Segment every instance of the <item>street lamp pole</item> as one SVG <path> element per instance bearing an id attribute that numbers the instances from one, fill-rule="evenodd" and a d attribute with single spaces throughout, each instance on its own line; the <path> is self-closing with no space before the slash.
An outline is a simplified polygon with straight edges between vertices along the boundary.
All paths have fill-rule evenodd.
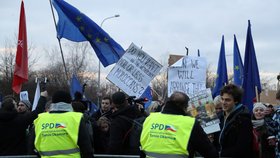
<path id="1" fill-rule="evenodd" d="M 101 107 L 100 106 L 100 98 L 101 94 L 100 89 L 101 88 L 100 83 L 100 79 L 101 67 L 101 63 L 99 59 L 98 70 L 98 83 L 97 98 L 98 96 L 97 100 L 98 98 L 97 102 L 97 106 Z M 102 28 L 104 22 L 109 19 L 120 17 L 119 13 L 118 15 L 117 13 L 116 15 L 108 17 L 107 17 L 104 19 L 103 20 L 101 23 L 100 27 Z"/>

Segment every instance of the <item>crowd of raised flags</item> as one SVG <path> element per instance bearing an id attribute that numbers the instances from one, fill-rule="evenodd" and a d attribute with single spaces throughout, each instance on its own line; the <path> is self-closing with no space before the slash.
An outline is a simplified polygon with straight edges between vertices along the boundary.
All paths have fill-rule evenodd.
<path id="1" fill-rule="evenodd" d="M 77 42 L 88 41 L 91 45 L 100 61 L 105 67 L 116 62 L 122 57 L 125 52 L 125 50 L 115 41 L 99 26 L 92 20 L 73 6 L 62 0 L 51 0 L 52 3 L 57 13 L 59 18 L 56 26 L 58 39 L 65 38 L 69 40 Z M 243 104 L 248 106 L 251 111 L 252 109 L 254 99 L 258 100 L 258 96 L 261 91 L 261 86 L 257 62 L 253 41 L 250 21 L 248 21 L 248 26 L 244 62 L 244 67 L 237 42 L 236 36 L 234 35 L 233 59 L 234 63 L 233 68 L 234 72 L 233 77 L 234 78 L 233 83 L 242 87 L 244 91 Z M 26 24 L 23 0 L 21 6 L 18 42 L 15 67 L 12 89 L 18 94 L 21 90 L 21 85 L 28 80 L 28 58 L 27 45 Z M 213 97 L 219 95 L 220 90 L 224 85 L 228 84 L 228 80 L 226 59 L 224 39 L 224 35 L 222 37 L 221 47 L 217 69 L 217 77 L 212 92 Z M 71 82 L 71 95 L 73 96 L 76 91 L 82 92 L 82 88 L 74 73 Z M 143 94 L 151 99 L 151 88 L 150 85 Z"/>
<path id="2" fill-rule="evenodd" d="M 254 100 L 259 101 L 259 95 L 261 92 L 261 86 L 259 73 L 256 55 L 255 52 L 253 40 L 251 30 L 251 25 L 249 20 L 248 22 L 248 26 L 246 42 L 244 62 L 244 66 L 243 66 L 237 41 L 236 37 L 234 34 L 233 61 L 233 68 L 234 72 L 233 77 L 233 83 L 243 88 L 244 92 L 243 100 L 243 104 L 246 105 L 252 112 L 253 106 L 253 102 Z M 228 78 L 226 61 L 225 54 L 224 41 L 224 37 L 223 35 L 219 59 L 217 72 L 217 76 L 215 86 L 212 93 L 213 93 L 213 97 L 219 95 L 219 91 L 224 85 L 228 84 Z"/>

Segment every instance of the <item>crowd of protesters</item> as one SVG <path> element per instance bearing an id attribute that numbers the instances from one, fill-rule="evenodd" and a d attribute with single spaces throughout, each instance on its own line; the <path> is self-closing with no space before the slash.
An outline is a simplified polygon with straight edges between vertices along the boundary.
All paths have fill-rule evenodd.
<path id="1" fill-rule="evenodd" d="M 83 94 L 76 92 L 74 100 L 67 91 L 58 90 L 50 97 L 46 91 L 42 91 L 37 107 L 32 111 L 32 104 L 27 100 L 18 101 L 11 94 L 4 97 L 0 107 L 0 156 L 15 155 L 37 155 L 43 157 L 54 157 L 64 155 L 61 157 L 77 157 L 90 158 L 97 154 L 122 155 L 138 155 L 142 157 L 210 157 L 263 158 L 280 158 L 280 153 L 278 140 L 280 140 L 280 108 L 275 108 L 272 105 L 259 102 L 255 103 L 251 114 L 246 106 L 241 104 L 242 96 L 242 89 L 232 84 L 224 86 L 221 90 L 220 95 L 213 99 L 217 115 L 220 120 L 220 131 L 207 135 L 199 124 L 197 120 L 189 115 L 187 111 L 189 98 L 185 93 L 179 92 L 174 92 L 166 102 L 156 101 L 152 101 L 148 108 L 144 110 L 144 104 L 140 102 L 131 102 L 128 95 L 122 92 L 116 92 L 111 96 L 104 96 L 101 100 L 100 108 L 93 113 L 89 113 L 89 101 L 84 100 Z M 131 145 L 131 136 L 134 125 L 134 120 L 139 118 L 144 118 L 141 124 L 142 128 L 138 140 L 139 146 L 136 147 Z M 276 95 L 276 100 L 280 103 L 280 90 Z M 167 132 L 176 131 L 176 136 Z M 166 131 L 159 131 L 164 128 Z"/>

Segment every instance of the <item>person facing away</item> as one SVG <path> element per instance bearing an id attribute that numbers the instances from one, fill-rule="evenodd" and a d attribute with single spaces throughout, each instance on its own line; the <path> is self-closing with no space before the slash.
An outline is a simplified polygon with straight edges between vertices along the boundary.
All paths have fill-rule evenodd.
<path id="1" fill-rule="evenodd" d="M 127 136 L 132 126 L 132 123 L 126 119 L 123 118 L 125 117 L 133 120 L 141 115 L 140 111 L 138 111 L 138 107 L 133 105 L 129 105 L 128 101 L 124 92 L 117 92 L 112 95 L 112 104 L 114 111 L 111 116 L 110 138 L 109 143 L 108 153 L 110 154 L 119 155 L 129 155 L 134 154 L 129 144 L 128 136 Z"/>
<path id="2" fill-rule="evenodd" d="M 253 125 L 253 129 L 254 139 L 255 137 L 253 152 L 254 150 L 254 158 L 274 158 L 275 156 L 275 150 L 274 150 L 276 142 L 275 141 L 275 130 L 271 127 L 268 124 L 264 118 L 265 118 L 265 111 L 267 107 L 262 103 L 259 102 L 254 104 L 253 111 L 252 121 Z"/>
<path id="3" fill-rule="evenodd" d="M 27 113 L 24 114 L 17 112 L 17 104 L 14 97 L 5 97 L 5 98 L 2 103 L 2 106 L 0 110 L 0 156 L 11 155 L 26 155 L 27 153 L 27 137 L 26 139 L 27 134 L 26 130 L 31 123 L 37 118 L 38 114 L 44 111 L 44 105 L 37 106 L 37 107 L 34 111 Z"/>
<path id="4" fill-rule="evenodd" d="M 39 115 L 37 119 L 34 121 L 35 131 L 35 139 L 34 144 L 36 149 L 41 157 L 82 157 L 89 158 L 93 157 L 93 152 L 89 134 L 86 128 L 86 125 L 81 113 L 73 112 L 73 109 L 71 105 L 71 97 L 69 93 L 64 91 L 56 91 L 52 97 L 52 103 L 48 112 Z"/>
<path id="5" fill-rule="evenodd" d="M 218 153 L 215 148 L 211 143 L 199 123 L 193 118 L 189 116 L 185 112 L 188 106 L 189 97 L 185 93 L 181 92 L 174 92 L 170 97 L 161 113 L 151 113 L 146 119 L 143 125 L 140 141 L 143 152 L 149 157 L 194 157 L 194 152 L 198 152 L 202 156 L 208 158 L 214 158 L 218 156 Z"/>
<path id="6" fill-rule="evenodd" d="M 220 156 L 223 157 L 249 158 L 253 157 L 252 156 L 253 136 L 252 127 L 251 116 L 248 110 L 245 106 L 241 104 L 242 96 L 243 93 L 241 88 L 233 84 L 228 84 L 222 88 L 220 93 L 221 97 L 223 110 L 224 112 L 220 120 L 221 132 L 219 137 L 220 151 Z"/>
<path id="7" fill-rule="evenodd" d="M 102 98 L 101 103 L 101 108 L 94 113 L 93 114 L 93 119 L 97 121 L 101 116 L 109 117 L 112 113 L 112 105 L 111 105 L 112 103 L 111 98 L 109 96 L 105 96 L 107 97 Z"/>

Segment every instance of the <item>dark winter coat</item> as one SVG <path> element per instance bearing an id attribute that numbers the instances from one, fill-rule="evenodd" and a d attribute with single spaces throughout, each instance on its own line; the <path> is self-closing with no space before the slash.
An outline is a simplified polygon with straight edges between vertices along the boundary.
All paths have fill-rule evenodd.
<path id="1" fill-rule="evenodd" d="M 99 118 L 103 116 L 107 117 L 109 120 L 112 113 L 112 110 L 110 110 L 107 112 L 102 112 L 101 108 L 100 110 L 99 108 L 97 111 L 92 114 L 92 118 L 94 121 L 98 121 Z"/>
<path id="2" fill-rule="evenodd" d="M 101 131 L 100 127 L 99 127 L 96 125 L 93 126 L 94 132 L 94 148 L 95 154 L 107 154 L 108 146 L 109 144 L 110 134 L 109 132 L 111 131 L 105 132 Z"/>
<path id="3" fill-rule="evenodd" d="M 130 150 L 129 144 L 126 135 L 131 127 L 132 127 L 132 123 L 122 118 L 121 117 L 121 116 L 125 116 L 131 119 L 135 119 L 136 118 L 140 115 L 135 106 L 128 106 L 113 113 L 111 116 L 112 121 L 111 122 L 110 133 L 109 148 L 108 152 L 109 154 L 124 155 L 128 155 L 132 154 Z"/>
<path id="4" fill-rule="evenodd" d="M 219 141 L 221 149 L 220 150 L 220 156 L 225 157 L 247 158 L 251 158 L 252 156 L 252 147 L 253 141 L 252 143 L 253 138 L 251 116 L 246 107 L 240 104 L 238 105 L 237 105 L 233 112 L 230 113 L 228 117 L 224 120 L 224 115 L 221 119 L 221 129 L 222 129 L 220 134 Z"/>
<path id="5" fill-rule="evenodd" d="M 17 111 L 10 112 L 4 111 L 0 109 L 0 155 L 23 155 L 27 154 L 27 129 L 30 124 L 36 119 L 39 113 L 43 112 L 45 108 L 45 104 L 42 104 L 38 103 L 36 110 L 32 111 L 33 112 L 23 114 L 17 113 Z M 39 101 L 40 102 L 45 102 L 46 98 L 45 97 L 41 97 Z"/>
<path id="6" fill-rule="evenodd" d="M 267 138 L 270 136 L 274 136 L 274 129 L 269 126 L 265 122 L 262 126 L 254 128 L 255 132 L 256 130 L 256 135 L 258 136 L 258 140 L 257 140 L 260 152 L 256 153 L 256 151 L 254 154 L 256 158 L 260 157 L 263 158 L 274 158 L 275 156 L 275 147 L 268 144 L 268 142 Z M 262 154 L 261 155 L 261 156 L 258 155 Z"/>

